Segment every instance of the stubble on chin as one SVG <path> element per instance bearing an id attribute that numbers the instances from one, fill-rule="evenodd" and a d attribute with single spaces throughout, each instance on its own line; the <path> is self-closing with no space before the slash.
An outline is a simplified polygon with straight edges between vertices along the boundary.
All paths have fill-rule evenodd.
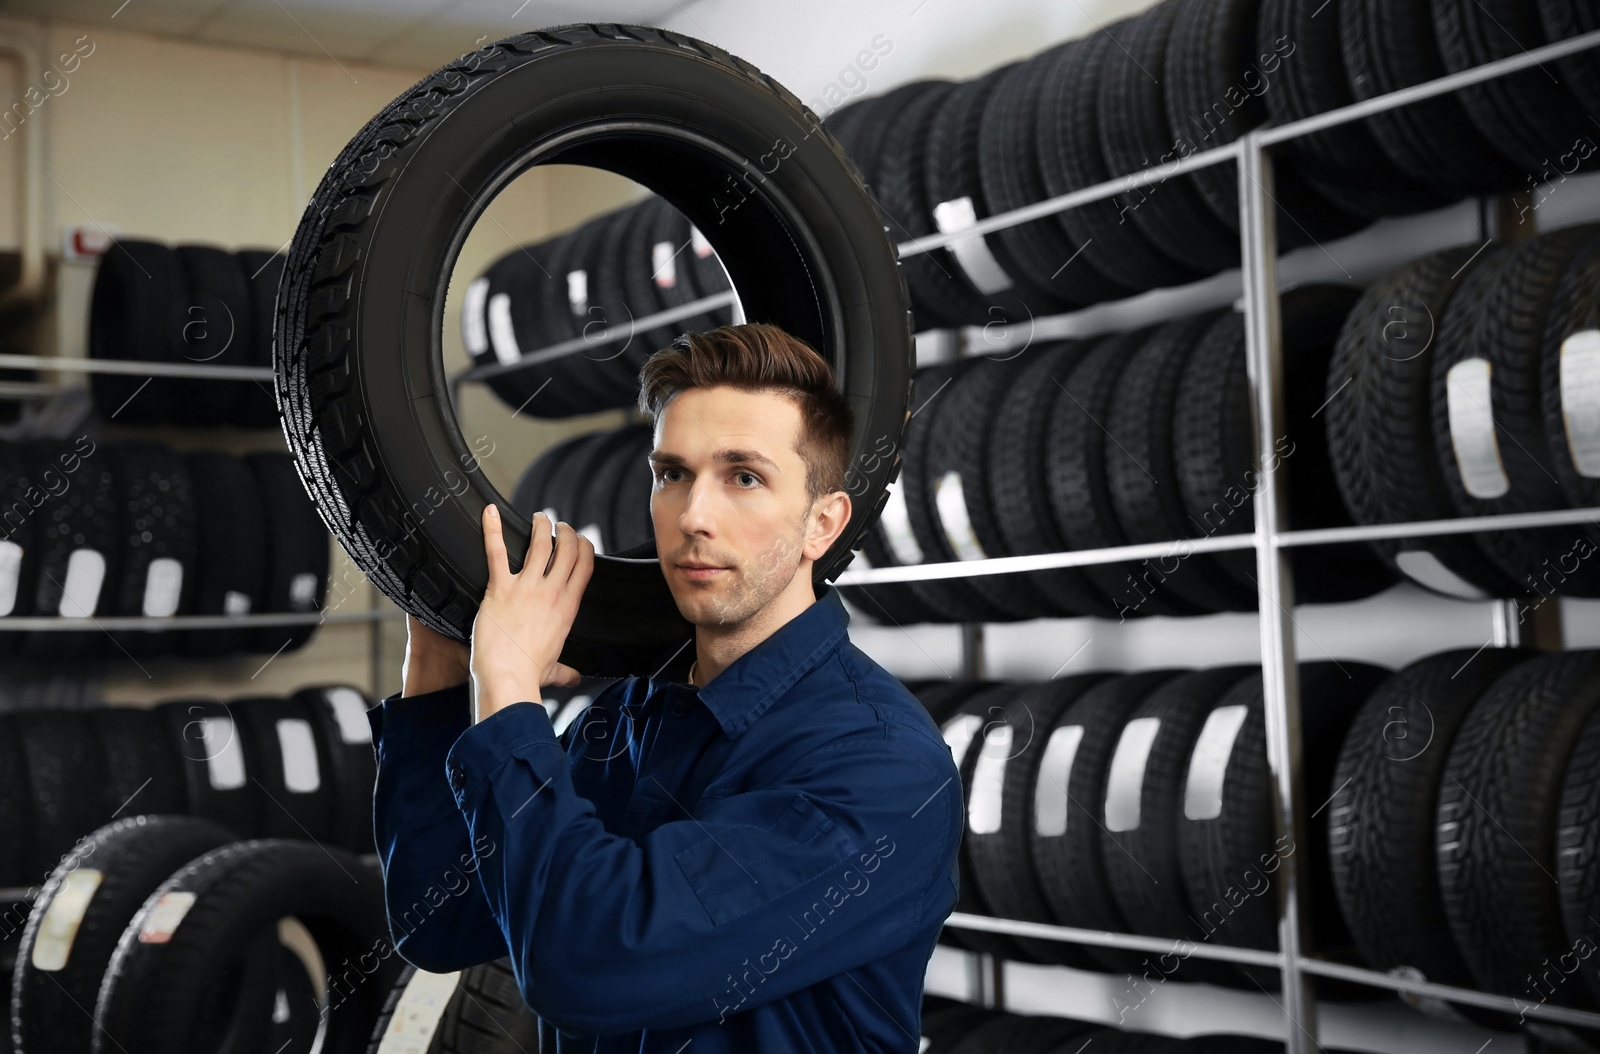
<path id="1" fill-rule="evenodd" d="M 805 524 L 803 520 L 794 534 L 777 537 L 758 557 L 741 567 L 738 576 L 731 578 L 727 590 L 706 597 L 710 624 L 725 626 L 742 622 L 761 610 L 791 582 L 799 566 Z"/>

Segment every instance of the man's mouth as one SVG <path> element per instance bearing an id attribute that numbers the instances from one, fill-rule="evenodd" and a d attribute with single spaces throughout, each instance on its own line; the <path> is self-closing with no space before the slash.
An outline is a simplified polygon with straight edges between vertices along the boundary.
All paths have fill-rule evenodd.
<path id="1" fill-rule="evenodd" d="M 712 579 L 729 569 L 720 566 L 694 562 L 682 562 L 677 565 L 687 578 L 693 581 L 702 581 Z"/>

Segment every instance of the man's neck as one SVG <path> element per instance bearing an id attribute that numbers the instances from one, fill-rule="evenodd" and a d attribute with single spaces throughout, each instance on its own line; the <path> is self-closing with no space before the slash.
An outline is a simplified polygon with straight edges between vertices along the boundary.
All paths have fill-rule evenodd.
<path id="1" fill-rule="evenodd" d="M 704 686 L 742 656 L 812 605 L 817 600 L 808 569 L 804 574 L 797 574 L 795 582 L 775 597 L 763 608 L 742 622 L 732 626 L 702 625 L 696 627 L 696 655 L 693 668 L 695 686 Z"/>

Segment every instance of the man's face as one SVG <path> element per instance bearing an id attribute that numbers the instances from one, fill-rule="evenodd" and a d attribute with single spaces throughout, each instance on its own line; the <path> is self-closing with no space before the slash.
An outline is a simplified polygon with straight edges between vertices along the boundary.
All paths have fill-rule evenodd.
<path id="1" fill-rule="evenodd" d="M 657 549 L 666 578 L 683 616 L 693 624 L 731 626 L 750 618 L 792 582 L 804 561 L 810 508 L 805 465 L 795 448 L 802 423 L 798 406 L 783 394 L 716 387 L 684 389 L 670 401 L 657 423 L 651 460 L 654 477 L 651 506 Z"/>

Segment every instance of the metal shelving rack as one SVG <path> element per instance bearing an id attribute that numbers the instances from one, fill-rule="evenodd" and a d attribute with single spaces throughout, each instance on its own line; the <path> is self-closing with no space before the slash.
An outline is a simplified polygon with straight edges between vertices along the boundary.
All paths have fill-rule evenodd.
<path id="1" fill-rule="evenodd" d="M 373 628 L 369 641 L 371 673 L 374 691 L 379 691 L 379 623 L 404 617 L 404 612 L 393 604 L 348 612 L 331 611 L 260 613 L 237 615 L 117 616 L 34 616 L 0 617 L 0 632 L 57 632 L 238 629 L 369 622 Z M 50 372 L 196 379 L 227 382 L 272 382 L 275 374 L 271 368 L 198 363 L 144 362 L 26 354 L 0 354 L 0 369 L 26 369 L 46 373 Z M 47 399 L 61 390 L 61 384 L 45 381 L 0 382 L 0 399 L 18 400 Z"/>
<path id="2" fill-rule="evenodd" d="M 1271 148 L 1282 143 L 1599 47 L 1600 32 L 1593 32 L 1285 125 L 1263 125 L 1235 141 L 1158 168 L 1148 169 L 983 219 L 970 226 L 900 243 L 899 256 L 904 258 L 1095 202 L 1230 160 L 1238 165 L 1247 368 L 1254 399 L 1256 458 L 1264 468 L 1254 505 L 1254 533 L 1089 550 L 849 571 L 838 576 L 839 585 L 858 585 L 1029 571 L 1163 556 L 1179 543 L 1193 553 L 1255 548 L 1268 758 L 1277 789 L 1276 833 L 1306 845 L 1310 833 L 1301 793 L 1300 702 L 1291 611 L 1295 603 L 1291 568 L 1283 550 L 1296 546 L 1552 526 L 1600 520 L 1600 508 L 1313 530 L 1286 531 L 1281 459 L 1262 459 L 1283 429 L 1282 337 L 1277 284 L 1277 233 Z M 1199 958 L 1280 968 L 1288 1054 L 1316 1052 L 1317 1014 L 1310 979 L 1317 976 L 1513 1013 L 1556 1024 L 1600 1028 L 1600 1013 L 1582 1012 L 1345 965 L 1308 955 L 1303 946 L 1309 923 L 1309 877 L 1293 853 L 1280 865 L 1278 952 L 1181 941 Z M 950 915 L 949 926 L 1158 953 L 1174 951 L 1174 941 L 958 913 Z M 458 375 L 453 383 L 485 380 L 637 330 L 666 324 L 728 302 L 735 295 L 725 292 L 597 334 L 541 349 L 514 363 L 479 366 Z M 981 625 L 962 628 L 969 669 L 982 660 L 973 644 L 981 641 Z M 1000 991 L 1000 972 L 992 963 L 980 987 L 993 1000 Z M 1496 644 L 1514 643 L 1511 631 L 1496 630 Z"/>
<path id="3" fill-rule="evenodd" d="M 1089 550 L 843 572 L 837 584 L 859 585 L 1039 570 L 1164 556 L 1178 543 L 1192 552 L 1256 549 L 1268 760 L 1278 788 L 1276 832 L 1304 845 L 1308 831 L 1300 785 L 1300 707 L 1291 611 L 1294 605 L 1292 574 L 1283 549 L 1297 546 L 1563 525 L 1600 520 L 1600 508 L 1302 531 L 1282 530 L 1285 514 L 1278 478 L 1283 459 L 1261 459 L 1283 427 L 1282 344 L 1276 276 L 1277 245 L 1270 148 L 1293 139 L 1599 47 L 1598 31 L 1289 124 L 1257 128 L 1233 143 L 978 221 L 969 227 L 900 243 L 902 258 L 1041 218 L 1231 160 L 1238 164 L 1248 372 L 1255 400 L 1257 459 L 1263 466 L 1253 533 Z M 1213 960 L 1279 967 L 1289 1054 L 1315 1051 L 1316 1007 L 1309 984 L 1313 975 L 1515 1013 L 1555 1023 L 1600 1028 L 1600 1014 L 1522 1002 L 1511 997 L 1420 981 L 1319 959 L 1302 951 L 1308 910 L 1308 878 L 1293 854 L 1281 863 L 1279 952 L 1186 942 L 1189 953 Z M 272 380 L 271 368 L 110 361 L 27 355 L 0 355 L 0 368 L 250 381 Z M 454 377 L 451 383 L 479 382 L 644 329 L 667 324 L 737 301 L 735 292 L 724 292 L 597 333 L 540 349 L 513 363 L 477 366 Z M 94 621 L 104 629 L 211 628 L 379 620 L 400 616 L 399 610 L 376 610 L 349 613 L 265 614 L 236 617 L 105 618 Z M 1156 953 L 1173 951 L 1174 941 L 954 913 L 948 925 Z M 0 630 L 84 630 L 84 620 L 42 617 L 0 620 Z M 0 399 L 48 396 L 57 386 L 37 381 L 0 384 Z M 964 627 L 968 657 L 980 655 L 981 626 Z M 990 970 L 990 992 L 998 992 L 999 970 Z"/>
<path id="4" fill-rule="evenodd" d="M 1308 531 L 1286 531 L 1280 459 L 1262 459 L 1283 429 L 1282 339 L 1276 272 L 1276 217 L 1271 146 L 1600 46 L 1600 33 L 1591 33 L 1294 123 L 1255 129 L 1234 143 L 1188 157 L 1162 172 L 1149 170 L 989 218 L 959 232 L 931 236 L 901 245 L 902 257 L 1058 212 L 1231 159 L 1238 164 L 1248 372 L 1254 398 L 1257 462 L 1264 467 L 1254 504 L 1255 529 L 1252 535 L 1182 541 L 1196 551 L 1256 548 L 1268 759 L 1277 788 L 1276 833 L 1306 845 L 1310 836 L 1301 789 L 1301 713 L 1291 610 L 1294 605 L 1292 573 L 1284 549 L 1292 546 L 1570 524 L 1600 518 L 1600 508 Z M 1305 1054 L 1318 1049 L 1313 975 L 1517 1013 L 1556 1023 L 1600 1028 L 1600 1014 L 1529 1004 L 1511 997 L 1419 981 L 1318 959 L 1302 950 L 1309 927 L 1309 877 L 1293 853 L 1284 860 L 1279 892 L 1279 952 L 1187 944 L 1200 957 L 1279 967 L 1288 1052 Z M 1172 543 L 1101 550 L 864 571 L 840 575 L 842 585 L 1058 567 L 1161 555 Z M 957 913 L 949 921 L 957 926 L 1155 952 L 1172 951 L 1173 941 L 1082 931 Z"/>

